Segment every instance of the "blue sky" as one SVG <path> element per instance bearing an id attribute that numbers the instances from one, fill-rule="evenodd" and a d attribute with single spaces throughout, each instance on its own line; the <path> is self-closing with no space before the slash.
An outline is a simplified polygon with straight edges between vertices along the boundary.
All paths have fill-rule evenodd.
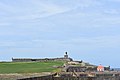
<path id="1" fill-rule="evenodd" d="M 7 60 L 11 60 L 12 57 L 21 58 L 25 57 L 26 58 L 35 58 L 56 57 L 62 57 L 65 51 L 69 51 L 68 52 L 70 56 L 71 57 L 76 60 L 81 60 L 92 63 L 97 65 L 102 64 L 106 66 L 110 65 L 112 67 L 120 67 L 120 62 L 119 64 L 120 58 L 120 5 L 120 0 L 62 0 L 64 1 L 58 0 L 0 0 L 0 60 L 2 61 Z"/>

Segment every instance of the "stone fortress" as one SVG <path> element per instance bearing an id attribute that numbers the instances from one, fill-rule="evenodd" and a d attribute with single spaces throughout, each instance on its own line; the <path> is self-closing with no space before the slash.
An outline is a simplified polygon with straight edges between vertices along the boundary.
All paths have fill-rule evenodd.
<path id="1" fill-rule="evenodd" d="M 54 61 L 63 61 L 65 62 L 64 65 L 60 66 L 53 66 L 54 68 L 58 68 L 62 70 L 60 72 L 56 72 L 49 74 L 51 75 L 42 76 L 34 77 L 24 78 L 16 79 L 19 80 L 120 80 L 120 72 L 111 71 L 110 68 L 110 66 L 106 67 L 105 67 L 101 65 L 98 66 L 90 64 L 90 63 L 85 62 L 81 60 L 82 61 L 74 61 L 71 57 L 70 59 L 67 53 L 66 51 L 64 57 L 58 58 L 49 58 L 39 59 L 23 58 L 12 58 L 12 61 L 15 62 L 39 62 Z"/>
<path id="2" fill-rule="evenodd" d="M 38 61 L 38 62 L 51 61 L 73 61 L 73 59 L 71 57 L 70 59 L 68 55 L 66 51 L 64 57 L 58 58 L 50 58 L 38 59 L 26 58 L 12 58 L 12 62 L 33 62 L 31 61 L 35 62 Z"/>
<path id="3" fill-rule="evenodd" d="M 110 68 L 110 66 L 106 67 L 105 67 L 101 65 L 98 66 L 82 61 L 83 60 L 79 61 L 75 61 L 71 58 L 69 58 L 67 53 L 66 51 L 64 57 L 58 58 L 47 58 L 41 59 L 21 58 L 12 58 L 12 61 L 15 62 L 39 62 L 54 61 L 52 62 L 57 61 L 64 61 L 64 65 L 60 66 L 53 66 L 54 68 L 58 68 L 62 71 L 51 73 L 50 75 L 42 76 L 33 77 L 25 78 L 21 78 L 16 80 L 120 80 L 120 72 L 111 71 Z"/>
<path id="4" fill-rule="evenodd" d="M 79 61 L 75 61 L 71 58 L 69 57 L 67 52 L 66 51 L 64 57 L 58 58 L 47 58 L 39 59 L 25 58 L 12 58 L 12 62 L 39 62 L 54 61 L 65 61 L 64 65 L 62 66 L 60 67 L 62 67 L 61 71 L 64 72 L 78 72 L 93 71 L 97 71 L 97 66 L 95 65 L 90 64 L 82 61 L 83 60 Z M 108 70 L 109 71 L 110 70 L 110 66 L 106 67 L 104 67 L 104 70 Z"/>

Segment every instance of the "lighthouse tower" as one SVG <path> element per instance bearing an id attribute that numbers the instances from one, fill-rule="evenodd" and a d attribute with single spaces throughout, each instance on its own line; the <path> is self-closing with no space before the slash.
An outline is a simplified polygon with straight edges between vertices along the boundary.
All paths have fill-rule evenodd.
<path id="1" fill-rule="evenodd" d="M 64 58 L 68 58 L 68 55 L 66 51 L 64 57 Z"/>

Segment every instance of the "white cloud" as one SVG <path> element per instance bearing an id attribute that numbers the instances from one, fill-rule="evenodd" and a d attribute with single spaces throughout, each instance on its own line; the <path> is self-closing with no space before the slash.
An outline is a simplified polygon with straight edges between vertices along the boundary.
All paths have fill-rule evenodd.
<path id="1" fill-rule="evenodd" d="M 109 47 L 115 47 L 120 46 L 119 42 L 120 44 L 120 36 L 98 36 L 100 37 L 95 37 L 87 38 L 83 37 L 69 40 L 63 41 L 64 44 L 69 44 L 77 46 L 84 47 L 85 48 L 86 47 L 93 48 L 106 47 L 106 48 Z"/>
<path id="2" fill-rule="evenodd" d="M 120 11 L 119 11 L 115 9 L 111 9 L 103 11 L 107 14 L 111 14 L 115 15 L 116 14 L 120 14 Z"/>
<path id="3" fill-rule="evenodd" d="M 10 6 L 7 5 L 2 6 L 4 7 L 5 6 L 8 11 L 9 9 L 9 13 L 16 11 L 15 12 L 14 14 L 11 14 L 11 16 L 3 16 L 0 18 L 4 21 L 8 20 L 6 21 L 17 20 L 25 20 L 23 21 L 27 20 L 36 19 L 46 17 L 57 14 L 62 13 L 63 13 L 70 10 L 70 8 L 69 7 L 59 6 L 55 4 L 50 4 L 42 2 L 31 1 L 34 2 L 29 4 L 33 5 L 33 6 L 29 6 L 29 8 L 24 8 L 26 9 L 17 7 L 15 8 L 14 5 L 11 5 L 13 8 L 14 6 L 14 11 L 12 11 L 13 9 L 8 7 Z M 34 3 L 34 5 L 32 4 Z"/>
<path id="4" fill-rule="evenodd" d="M 119 2 L 120 2 L 120 0 L 109 0 L 107 1 Z"/>
<path id="5" fill-rule="evenodd" d="M 14 12 L 15 8 L 7 4 L 0 2 L 0 10 L 2 10 L 2 13 L 4 11 L 8 13 L 9 12 Z"/>
<path id="6" fill-rule="evenodd" d="M 70 3 L 71 5 L 74 5 L 74 6 L 71 6 L 66 3 L 64 6 L 63 5 L 59 5 L 55 3 L 52 3 L 52 1 L 48 3 L 47 1 L 39 1 L 39 0 L 36 0 L 36 1 L 27 1 L 28 2 L 28 4 L 22 4 L 22 6 L 21 7 L 16 5 L 9 5 L 9 6 L 5 4 L 4 5 L 8 11 L 9 10 L 10 13 L 13 13 L 14 12 L 14 14 L 13 15 L 11 14 L 11 16 L 3 17 L 3 20 L 10 20 L 11 19 L 12 20 L 13 19 L 13 20 L 31 20 L 31 19 L 36 19 L 37 18 L 38 19 L 39 18 L 47 17 L 52 15 L 56 15 L 56 14 L 64 13 L 73 10 L 79 7 L 84 8 L 84 7 L 88 7 L 93 5 L 99 5 L 99 2 L 95 0 L 86 0 L 85 2 L 84 0 L 79 0 L 79 1 L 77 1 L 78 3 Z M 23 3 L 26 2 L 26 1 L 23 1 Z M 25 7 L 22 7 L 22 6 L 25 6 Z M 25 5 L 27 5 L 27 7 Z M 69 3 L 69 1 L 68 2 Z M 9 7 L 9 6 L 11 6 Z M 13 10 L 15 10 L 13 11 Z M 29 4 L 29 5 L 28 4 Z M 16 6 L 16 7 L 15 7 Z M 4 8 L 3 8 L 4 9 Z M 11 10 L 11 11 L 10 11 Z"/>
<path id="7" fill-rule="evenodd" d="M 1 22 L 0 24 L 0 28 L 2 26 L 8 26 L 12 24 L 10 23 Z"/>
<path id="8" fill-rule="evenodd" d="M 15 42 L 7 41 L 1 41 L 0 43 L 0 47 L 5 47 L 16 46 L 16 43 Z"/>

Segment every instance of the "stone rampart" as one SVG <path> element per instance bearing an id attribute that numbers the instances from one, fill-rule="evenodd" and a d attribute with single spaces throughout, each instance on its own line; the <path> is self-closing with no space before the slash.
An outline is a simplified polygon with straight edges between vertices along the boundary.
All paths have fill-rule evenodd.
<path id="1" fill-rule="evenodd" d="M 12 62 L 39 62 L 52 61 L 72 61 L 72 58 L 50 58 L 38 59 L 26 58 L 12 58 Z"/>
<path id="2" fill-rule="evenodd" d="M 16 79 L 19 80 L 120 80 L 120 73 L 110 73 L 112 72 L 108 73 L 103 73 L 105 72 L 101 73 L 68 73 L 64 72 L 66 73 L 60 73 L 55 75 L 43 76 L 39 77 L 35 77 L 20 79 Z"/>

